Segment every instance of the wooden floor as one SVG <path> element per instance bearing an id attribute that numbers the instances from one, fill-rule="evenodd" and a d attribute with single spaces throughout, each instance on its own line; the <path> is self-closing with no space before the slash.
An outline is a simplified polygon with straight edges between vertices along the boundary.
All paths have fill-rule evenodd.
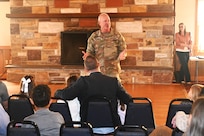
<path id="1" fill-rule="evenodd" d="M 182 98 L 186 97 L 187 92 L 185 86 L 178 84 L 173 83 L 169 85 L 163 85 L 155 84 L 157 85 L 147 84 L 126 84 L 124 85 L 125 89 L 130 93 L 132 97 L 147 97 L 151 99 L 152 101 L 155 120 L 157 126 L 163 125 L 165 124 L 168 108 L 168 106 L 170 102 L 173 98 Z M 9 95 L 15 94 L 19 92 L 20 88 L 20 84 L 16 83 L 8 82 L 3 80 L 3 81 L 7 86 L 9 93 Z M 56 90 L 64 87 L 66 85 L 64 84 L 49 84 L 49 88 L 50 87 L 52 91 L 52 96 Z"/>

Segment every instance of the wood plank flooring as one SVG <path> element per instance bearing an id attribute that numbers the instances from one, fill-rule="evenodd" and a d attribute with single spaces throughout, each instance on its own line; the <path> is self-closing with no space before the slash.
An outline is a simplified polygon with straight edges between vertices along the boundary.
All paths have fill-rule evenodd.
<path id="1" fill-rule="evenodd" d="M 152 101 L 153 109 L 155 120 L 157 126 L 163 125 L 165 124 L 168 108 L 170 101 L 175 98 L 182 98 L 186 97 L 187 93 L 185 86 L 178 84 L 173 83 L 168 85 L 158 84 L 124 84 L 124 87 L 127 91 L 132 97 L 147 97 L 151 99 Z M 20 88 L 20 83 L 16 83 L 8 82 L 5 80 L 2 81 L 7 85 L 7 86 L 9 93 L 9 95 L 15 94 L 19 92 Z M 56 90 L 59 89 L 63 88 L 65 85 L 66 84 L 49 84 L 49 88 L 50 87 L 52 91 L 52 96 Z"/>

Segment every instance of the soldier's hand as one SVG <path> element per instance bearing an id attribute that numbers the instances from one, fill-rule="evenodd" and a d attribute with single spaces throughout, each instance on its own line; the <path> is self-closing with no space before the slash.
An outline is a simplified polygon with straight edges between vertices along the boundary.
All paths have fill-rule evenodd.
<path id="1" fill-rule="evenodd" d="M 84 51 L 82 51 L 83 56 L 82 57 L 84 61 L 88 55 L 89 54 Z"/>
<path id="2" fill-rule="evenodd" d="M 127 55 L 126 49 L 120 53 L 118 59 L 121 60 L 125 60 Z"/>

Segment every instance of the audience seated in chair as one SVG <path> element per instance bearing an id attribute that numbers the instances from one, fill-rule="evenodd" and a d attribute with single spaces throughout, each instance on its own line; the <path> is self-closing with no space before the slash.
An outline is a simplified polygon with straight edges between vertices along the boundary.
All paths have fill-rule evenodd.
<path id="1" fill-rule="evenodd" d="M 6 130 L 8 123 L 9 125 L 10 120 L 9 116 L 3 107 L 1 103 L 0 104 L 0 136 L 6 136 Z"/>
<path id="2" fill-rule="evenodd" d="M 172 124 L 175 129 L 178 129 L 183 132 L 187 132 L 186 131 L 188 127 L 188 123 L 189 115 L 184 113 L 183 111 L 178 111 L 175 116 L 174 116 L 172 120 Z M 188 98 L 194 102 L 195 102 L 198 98 L 203 96 L 203 93 L 202 93 L 204 90 L 203 85 L 199 84 L 195 84 L 193 85 L 192 85 L 188 93 Z M 152 136 L 163 136 L 163 135 L 167 136 L 171 136 L 172 134 L 172 129 L 166 126 L 159 126 L 149 135 Z M 181 104 L 183 104 L 182 102 Z"/>
<path id="3" fill-rule="evenodd" d="M 116 122 L 120 125 L 120 121 L 119 117 L 117 113 L 117 101 L 118 99 L 122 101 L 123 103 L 128 104 L 131 100 L 132 102 L 131 97 L 125 90 L 117 79 L 117 78 L 106 76 L 101 73 L 98 61 L 92 56 L 87 56 L 85 60 L 84 59 L 84 64 L 85 70 L 91 75 L 85 76 L 81 76 L 71 87 L 64 89 L 60 91 L 57 91 L 55 95 L 64 99 L 71 100 L 77 97 L 78 97 L 81 105 L 85 100 L 94 95 L 100 95 L 105 97 L 111 100 L 113 102 L 111 102 L 113 109 Z M 114 132 L 114 128 L 104 128 L 100 128 L 98 129 L 105 130 L 100 134 L 105 134 L 109 133 Z M 84 112 L 81 108 L 80 110 L 81 120 L 84 121 Z M 96 130 L 94 127 L 94 132 L 95 134 Z"/>
<path id="4" fill-rule="evenodd" d="M 79 112 L 80 112 L 80 104 L 78 98 L 76 97 L 75 99 L 71 100 L 67 100 L 67 101 L 71 115 L 72 121 L 79 121 L 81 120 Z M 78 78 L 78 76 L 74 75 L 72 76 L 70 76 L 67 80 L 67 84 L 66 88 L 68 88 L 76 82 Z M 59 100 L 58 100 L 58 102 L 64 102 Z M 57 91 L 61 91 L 59 90 L 61 89 L 57 90 Z"/>
<path id="5" fill-rule="evenodd" d="M 8 100 L 9 96 L 7 87 L 4 82 L 0 81 L 0 136 L 6 136 L 6 130 L 7 124 L 8 124 L 10 120 L 9 116 L 7 112 L 8 112 Z"/>
<path id="6" fill-rule="evenodd" d="M 42 85 L 37 85 L 37 86 L 33 88 L 31 97 L 34 103 L 36 110 L 36 111 L 34 114 L 29 116 L 24 119 L 26 121 L 32 121 L 36 123 L 40 131 L 41 136 L 49 136 L 53 135 L 54 136 L 58 136 L 60 132 L 60 128 L 61 126 L 64 122 L 64 120 L 61 114 L 57 112 L 53 112 L 48 109 L 51 97 L 51 92 L 50 88 L 46 85 L 40 84 Z"/>
<path id="7" fill-rule="evenodd" d="M 172 120 L 173 128 L 177 128 L 176 127 L 182 131 L 185 132 L 187 128 L 187 122 L 189 115 L 184 113 L 183 111 L 181 111 L 177 112 L 177 113 Z M 196 84 L 192 85 L 188 93 L 188 98 L 194 102 L 196 101 L 198 97 L 203 96 L 203 94 L 201 93 L 204 88 L 203 88 L 204 86 L 199 84 Z"/>
<path id="8" fill-rule="evenodd" d="M 2 106 L 3 106 L 6 111 L 8 110 L 8 100 L 9 96 L 7 87 L 4 82 L 0 81 L 0 102 Z"/>
<path id="9" fill-rule="evenodd" d="M 199 97 L 195 102 L 194 102 L 192 106 L 191 113 L 189 116 L 188 125 L 189 123 L 189 125 L 185 133 L 184 132 L 184 136 L 203 136 L 204 132 L 204 117 L 203 119 L 204 115 L 204 96 Z"/>

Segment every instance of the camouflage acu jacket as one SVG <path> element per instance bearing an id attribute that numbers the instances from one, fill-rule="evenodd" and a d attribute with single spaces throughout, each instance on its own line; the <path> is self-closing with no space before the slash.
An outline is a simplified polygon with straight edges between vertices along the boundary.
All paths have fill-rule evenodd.
<path id="1" fill-rule="evenodd" d="M 123 36 L 118 32 L 111 29 L 111 32 L 109 33 L 101 33 L 101 31 L 99 30 L 93 33 L 92 34 L 89 38 L 86 52 L 87 52 L 93 55 L 99 60 L 101 71 L 103 74 L 114 77 L 119 74 L 121 69 L 120 65 L 120 61 L 118 58 L 119 54 L 126 48 L 126 44 Z"/>

